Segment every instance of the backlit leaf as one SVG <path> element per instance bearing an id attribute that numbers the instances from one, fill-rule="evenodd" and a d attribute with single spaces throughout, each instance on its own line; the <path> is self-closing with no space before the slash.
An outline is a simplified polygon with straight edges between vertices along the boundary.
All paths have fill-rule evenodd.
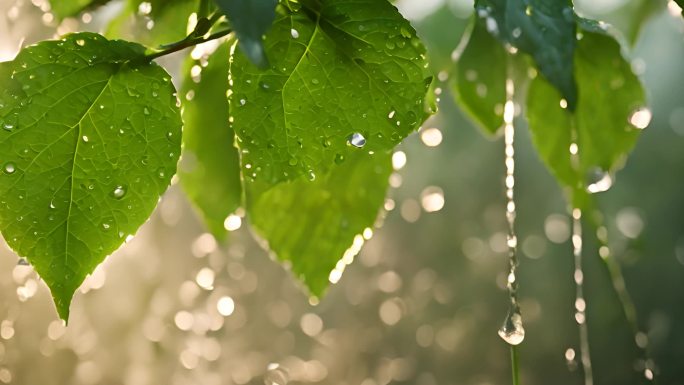
<path id="1" fill-rule="evenodd" d="M 547 80 L 558 89 L 566 100 L 570 110 L 574 110 L 577 103 L 577 88 L 573 74 L 573 58 L 576 41 L 576 25 L 575 16 L 570 0 L 551 1 L 543 0 L 476 0 L 476 14 L 482 18 L 489 32 L 504 43 L 532 56 L 540 71 Z"/>
<path id="2" fill-rule="evenodd" d="M 56 41 L 46 41 L 23 49 L 14 61 L 3 64 L 0 74 L 0 150 L 3 158 L 0 179 L 0 229 L 9 246 L 21 256 L 26 257 L 50 288 L 60 316 L 67 320 L 73 293 L 102 260 L 114 251 L 147 220 L 174 173 L 180 151 L 181 123 L 174 90 L 168 74 L 157 65 L 140 60 L 145 47 L 122 41 L 110 41 L 97 34 L 77 33 Z"/>
<path id="3" fill-rule="evenodd" d="M 538 77 L 530 85 L 527 106 L 527 115 L 533 141 L 541 157 L 561 183 L 576 190 L 599 190 L 604 187 L 610 187 L 608 179 L 603 180 L 604 186 L 591 186 L 603 178 L 612 178 L 613 173 L 623 165 L 627 155 L 635 144 L 640 132 L 650 122 L 650 112 L 646 107 L 645 93 L 639 80 L 633 73 L 629 62 L 622 57 L 619 44 L 597 25 L 582 21 L 583 36 L 578 42 L 575 60 L 575 75 L 578 82 L 579 102 L 575 113 L 561 107 L 561 96 L 545 79 Z M 577 160 L 573 161 L 570 151 L 572 143 L 576 144 Z"/>
<path id="4" fill-rule="evenodd" d="M 228 88 L 229 50 L 228 42 L 224 42 L 208 57 L 208 64 L 202 68 L 199 61 L 188 60 L 185 67 L 185 77 L 180 95 L 184 97 L 183 108 L 184 130 L 183 138 L 184 147 L 179 172 L 181 186 L 200 213 L 210 231 L 219 239 L 225 235 L 224 220 L 240 206 L 242 197 L 238 152 L 234 145 L 234 133 L 228 122 L 228 102 L 226 95 Z M 201 72 L 193 77 L 193 71 L 201 68 Z"/>

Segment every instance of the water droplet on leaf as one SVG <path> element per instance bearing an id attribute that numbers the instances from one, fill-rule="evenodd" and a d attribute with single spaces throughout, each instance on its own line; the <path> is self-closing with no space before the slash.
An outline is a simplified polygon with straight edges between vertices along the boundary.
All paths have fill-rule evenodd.
<path id="1" fill-rule="evenodd" d="M 348 144 L 349 144 L 355 147 L 360 148 L 364 147 L 366 143 L 366 139 L 365 138 L 362 134 L 358 133 L 353 133 L 348 139 Z"/>
<path id="2" fill-rule="evenodd" d="M 119 185 L 113 190 L 111 194 L 115 199 L 119 199 L 123 198 L 126 194 L 126 188 L 123 186 Z"/>
<path id="3" fill-rule="evenodd" d="M 4 172 L 9 175 L 13 174 L 16 170 L 16 166 L 11 162 L 9 162 L 5 164 L 4 168 Z"/>

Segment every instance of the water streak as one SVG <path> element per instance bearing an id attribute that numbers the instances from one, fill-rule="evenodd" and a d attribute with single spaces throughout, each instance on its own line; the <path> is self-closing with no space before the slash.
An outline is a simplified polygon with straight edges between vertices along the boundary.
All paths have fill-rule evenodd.
<path id="1" fill-rule="evenodd" d="M 574 260 L 574 279 L 576 288 L 575 311 L 575 319 L 579 326 L 580 348 L 580 358 L 582 363 L 584 374 L 584 381 L 585 385 L 593 385 L 593 373 L 589 348 L 588 327 L 586 320 L 586 302 L 584 298 L 584 271 L 582 265 L 582 252 L 583 248 L 582 235 L 582 226 L 581 222 L 582 212 L 578 207 L 572 210 L 572 240 Z"/>
<path id="2" fill-rule="evenodd" d="M 509 271 L 507 285 L 510 301 L 510 310 L 503 325 L 498 332 L 499 336 L 510 345 L 518 345 L 523 341 L 525 333 L 517 297 L 517 291 L 518 285 L 516 273 L 518 264 L 517 253 L 517 238 L 515 234 L 515 224 L 516 210 L 514 198 L 514 189 L 515 181 L 514 172 L 515 168 L 514 151 L 514 124 L 515 106 L 513 101 L 514 85 L 511 79 L 506 80 L 506 101 L 503 114 L 504 126 L 505 159 L 506 175 L 505 182 L 507 203 L 506 208 L 506 215 L 508 227 L 507 241 L 509 261 Z"/>

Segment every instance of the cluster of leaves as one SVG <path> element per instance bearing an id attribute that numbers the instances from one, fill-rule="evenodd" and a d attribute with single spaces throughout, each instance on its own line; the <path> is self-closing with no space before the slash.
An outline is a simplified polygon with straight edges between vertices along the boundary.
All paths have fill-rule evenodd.
<path id="1" fill-rule="evenodd" d="M 88 274 L 145 222 L 174 175 L 216 238 L 225 238 L 224 220 L 242 207 L 253 228 L 280 260 L 286 261 L 315 297 L 323 293 L 334 270 L 339 273 L 358 250 L 363 230 L 373 226 L 386 194 L 392 149 L 435 111 L 425 48 L 408 22 L 388 0 L 150 0 L 127 0 L 104 34 L 77 33 L 24 48 L 12 62 L 0 63 L 0 151 L 4 156 L 0 178 L 0 230 L 10 246 L 32 264 L 51 289 L 60 317 L 67 319 L 72 295 Z M 450 78 L 458 102 L 487 133 L 495 135 L 503 124 L 503 106 L 513 100 L 506 81 L 515 81 L 515 101 L 525 101 L 527 117 L 538 152 L 561 183 L 573 191 L 574 205 L 582 206 L 596 176 L 614 174 L 635 143 L 641 123 L 634 124 L 634 113 L 644 112 L 644 91 L 606 25 L 578 18 L 570 0 L 477 0 L 470 30 L 465 37 Z M 152 61 L 157 57 L 202 43 L 186 61 L 179 96 L 167 72 Z M 53 11 L 58 18 L 71 17 L 106 0 L 53 0 Z M 150 49 L 122 38 L 161 48 Z"/>
<path id="2" fill-rule="evenodd" d="M 624 56 L 616 33 L 608 24 L 585 19 L 576 15 L 570 0 L 551 2 L 539 0 L 477 0 L 470 29 L 461 45 L 451 82 L 457 101 L 486 133 L 495 135 L 504 124 L 503 107 L 509 100 L 523 104 L 533 141 L 541 158 L 562 185 L 566 186 L 575 207 L 586 208 L 590 201 L 588 194 L 609 188 L 614 174 L 624 163 L 626 157 L 635 144 L 641 129 L 645 128 L 650 118 L 642 85 Z M 516 90 L 513 96 L 506 93 L 506 78 L 514 81 Z"/>
<path id="3" fill-rule="evenodd" d="M 183 155 L 178 174 L 181 185 L 217 239 L 225 236 L 224 220 L 242 207 L 252 226 L 282 261 L 290 261 L 293 271 L 316 297 L 328 286 L 329 273 L 359 247 L 359 234 L 373 225 L 383 203 L 391 167 L 391 150 L 435 111 L 428 93 L 431 81 L 424 48 L 408 21 L 387 1 L 300 0 L 279 2 L 275 0 L 151 1 L 129 0 L 107 29 L 108 38 L 94 33 L 76 33 L 24 48 L 15 59 L 0 66 L 0 151 L 4 156 L 0 178 L 0 230 L 11 248 L 31 263 L 50 288 L 60 316 L 67 320 L 72 295 L 88 274 L 146 221 L 176 172 L 177 160 Z M 187 59 L 179 97 L 167 72 L 151 60 L 209 40 Z M 55 15 L 65 18 L 103 2 L 90 0 L 61 0 L 53 2 Z M 145 32 L 140 40 L 160 48 L 155 50 L 113 37 L 129 37 L 142 22 Z"/>

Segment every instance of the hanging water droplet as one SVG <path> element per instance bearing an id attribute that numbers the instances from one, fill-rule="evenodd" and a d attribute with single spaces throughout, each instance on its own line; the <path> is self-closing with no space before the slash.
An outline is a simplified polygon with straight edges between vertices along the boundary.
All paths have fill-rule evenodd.
<path id="1" fill-rule="evenodd" d="M 266 373 L 264 375 L 264 385 L 287 385 L 289 381 L 289 374 L 286 368 L 283 367 L 276 363 L 272 363 L 268 365 Z"/>
<path id="2" fill-rule="evenodd" d="M 126 194 L 126 190 L 124 186 L 119 185 L 113 190 L 111 194 L 115 199 L 119 199 L 123 198 Z"/>
<path id="3" fill-rule="evenodd" d="M 16 170 L 16 167 L 14 163 L 10 162 L 9 162 L 4 165 L 4 172 L 9 175 L 13 174 Z"/>
<path id="4" fill-rule="evenodd" d="M 507 343 L 511 345 L 517 345 L 521 343 L 524 339 L 525 333 L 522 322 L 522 318 L 518 308 L 512 308 L 509 312 L 502 326 L 498 332 L 499 336 Z"/>
<path id="5" fill-rule="evenodd" d="M 652 118 L 652 112 L 647 108 L 643 107 L 638 109 L 631 114 L 629 118 L 629 123 L 633 126 L 638 129 L 645 129 L 649 125 Z"/>
<path id="6" fill-rule="evenodd" d="M 594 193 L 603 192 L 608 190 L 612 187 L 613 183 L 613 179 L 610 173 L 604 171 L 599 168 L 595 168 L 595 169 L 591 171 L 588 180 L 588 184 L 586 190 L 590 193 Z"/>
<path id="7" fill-rule="evenodd" d="M 366 142 L 366 140 L 364 136 L 360 133 L 353 133 L 348 139 L 348 144 L 358 148 L 361 148 L 365 146 Z"/>

